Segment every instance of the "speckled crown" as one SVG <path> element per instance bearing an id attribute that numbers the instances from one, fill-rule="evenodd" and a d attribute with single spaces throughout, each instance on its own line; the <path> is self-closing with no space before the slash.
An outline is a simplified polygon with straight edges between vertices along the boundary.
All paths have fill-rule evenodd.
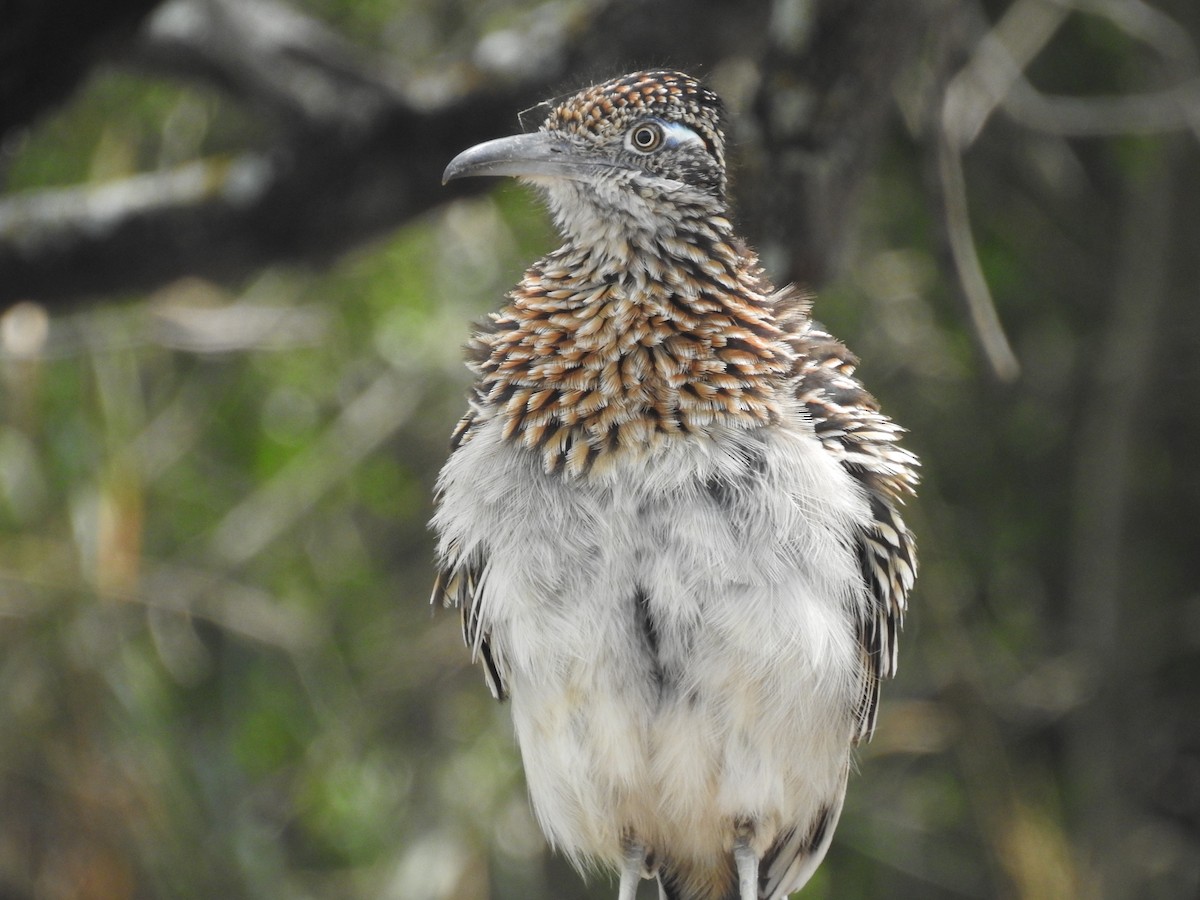
<path id="1" fill-rule="evenodd" d="M 718 95 L 687 74 L 672 70 L 655 70 L 629 74 L 582 90 L 554 108 L 543 125 L 544 129 L 598 135 L 604 132 L 623 129 L 629 120 L 638 115 L 650 114 L 665 120 L 683 122 L 699 134 L 722 169 L 725 165 L 724 136 L 721 124 L 723 105 Z"/>

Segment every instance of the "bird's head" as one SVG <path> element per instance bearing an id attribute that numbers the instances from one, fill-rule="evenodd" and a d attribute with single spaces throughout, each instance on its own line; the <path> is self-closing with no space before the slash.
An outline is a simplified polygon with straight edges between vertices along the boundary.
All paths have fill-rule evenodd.
<path id="1" fill-rule="evenodd" d="M 634 73 L 586 89 L 555 105 L 538 132 L 497 139 L 470 148 L 451 160 L 442 180 L 485 175 L 516 175 L 544 191 L 561 232 L 575 244 L 603 249 L 638 244 L 689 219 L 724 217 L 726 181 L 721 101 L 717 95 L 686 74 L 677 71 L 659 70 Z"/>

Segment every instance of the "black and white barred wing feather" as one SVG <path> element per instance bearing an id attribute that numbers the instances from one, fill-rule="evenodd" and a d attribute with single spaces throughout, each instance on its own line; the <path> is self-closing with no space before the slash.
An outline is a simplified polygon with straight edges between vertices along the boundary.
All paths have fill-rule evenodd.
<path id="1" fill-rule="evenodd" d="M 483 661 L 485 679 L 492 694 L 498 700 L 504 701 L 509 696 L 500 658 L 492 647 L 480 613 L 485 582 L 486 562 L 466 560 L 438 570 L 430 602 L 441 601 L 444 606 L 460 608 L 464 642 L 472 649 L 472 661 Z"/>
<path id="2" fill-rule="evenodd" d="M 861 612 L 858 627 L 865 671 L 863 695 L 859 711 L 858 741 L 869 739 L 875 728 L 881 680 L 896 673 L 898 651 L 897 640 L 916 575 L 915 543 L 897 508 L 917 485 L 917 457 L 898 445 L 903 430 L 881 412 L 876 401 L 853 375 L 858 360 L 838 341 L 807 320 L 792 339 L 798 351 L 797 396 L 808 410 L 816 434 L 825 448 L 862 484 L 870 505 L 871 523 L 858 534 L 858 553 L 869 602 Z"/>
<path id="3" fill-rule="evenodd" d="M 455 541 L 451 542 L 442 556 L 431 597 L 431 603 L 440 603 L 447 607 L 457 607 L 460 611 L 464 644 L 471 648 L 473 662 L 482 661 L 485 679 L 492 694 L 499 701 L 507 700 L 508 692 L 502 659 L 491 643 L 482 613 L 484 606 L 488 566 L 486 555 L 478 549 L 465 555 Z M 451 444 L 452 453 L 468 440 L 477 421 L 477 414 L 474 409 L 461 418 L 452 435 Z M 434 501 L 440 506 L 442 499 L 439 495 Z"/>

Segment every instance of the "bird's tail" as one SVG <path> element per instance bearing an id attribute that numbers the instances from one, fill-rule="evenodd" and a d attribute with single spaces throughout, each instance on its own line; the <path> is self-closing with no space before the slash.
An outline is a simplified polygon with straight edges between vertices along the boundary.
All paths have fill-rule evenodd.
<path id="1" fill-rule="evenodd" d="M 817 814 L 807 828 L 797 828 L 783 834 L 765 855 L 760 865 L 759 900 L 783 900 L 806 884 L 823 860 L 830 846 L 843 805 L 845 796 L 845 780 L 842 787 L 830 803 Z"/>

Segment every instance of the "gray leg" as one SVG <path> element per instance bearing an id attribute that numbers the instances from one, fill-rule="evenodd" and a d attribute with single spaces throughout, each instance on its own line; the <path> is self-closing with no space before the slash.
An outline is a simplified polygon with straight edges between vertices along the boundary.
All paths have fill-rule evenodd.
<path id="1" fill-rule="evenodd" d="M 641 870 L 644 862 L 645 854 L 644 846 L 638 841 L 631 841 L 626 850 L 624 864 L 620 876 L 618 900 L 635 900 L 641 875 Z"/>
<path id="2" fill-rule="evenodd" d="M 734 848 L 734 857 L 738 876 L 739 892 L 738 896 L 739 900 L 759 900 L 758 884 L 759 880 L 759 861 L 747 839 L 739 839 Z"/>

